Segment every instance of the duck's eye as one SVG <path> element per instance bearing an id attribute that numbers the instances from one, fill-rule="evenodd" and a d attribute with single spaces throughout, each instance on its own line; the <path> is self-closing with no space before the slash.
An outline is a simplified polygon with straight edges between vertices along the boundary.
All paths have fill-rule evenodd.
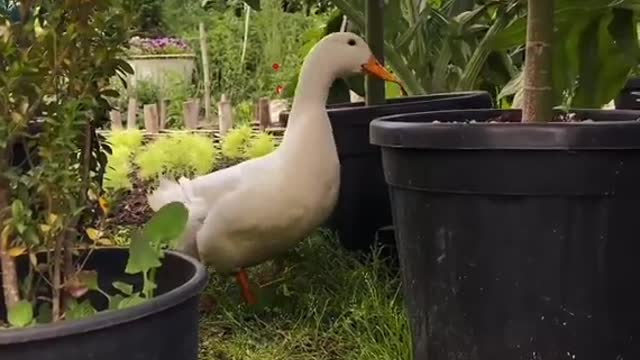
<path id="1" fill-rule="evenodd" d="M 353 46 L 357 45 L 356 44 L 356 40 L 354 39 L 349 39 L 348 41 L 348 45 Z"/>

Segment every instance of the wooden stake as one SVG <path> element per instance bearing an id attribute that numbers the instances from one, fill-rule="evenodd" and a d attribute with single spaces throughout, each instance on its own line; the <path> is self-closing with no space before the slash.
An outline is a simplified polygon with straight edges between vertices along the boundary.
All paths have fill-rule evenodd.
<path id="1" fill-rule="evenodd" d="M 267 97 L 259 98 L 258 106 L 257 117 L 261 131 L 265 131 L 271 124 L 270 113 L 269 100 Z"/>
<path id="2" fill-rule="evenodd" d="M 159 118 L 159 130 L 164 130 L 166 126 L 169 101 L 168 99 L 163 99 L 160 101 Z"/>
<path id="3" fill-rule="evenodd" d="M 200 35 L 200 42 L 202 58 L 202 62 L 204 82 L 204 93 L 203 95 L 205 115 L 204 121 L 207 122 L 211 120 L 211 116 L 210 112 L 211 108 L 210 78 L 209 71 L 209 60 L 208 53 L 207 36 L 204 24 L 202 21 L 199 25 Z"/>
<path id="4" fill-rule="evenodd" d="M 127 128 L 129 129 L 133 129 L 137 128 L 137 118 L 136 120 L 137 112 L 137 99 L 135 98 L 130 98 L 128 103 L 127 120 Z"/>
<path id="5" fill-rule="evenodd" d="M 158 108 L 157 104 L 148 104 L 144 106 L 144 122 L 146 131 L 150 133 L 155 134 L 159 132 L 159 127 Z"/>
<path id="6" fill-rule="evenodd" d="M 118 110 L 112 110 L 109 112 L 109 116 L 111 121 L 111 130 L 118 130 L 122 129 L 123 126 L 122 121 L 122 115 L 120 111 Z"/>
<path id="7" fill-rule="evenodd" d="M 199 105 L 199 99 L 191 99 L 183 103 L 183 118 L 184 124 L 186 129 L 192 130 L 197 129 L 198 125 Z"/>
<path id="8" fill-rule="evenodd" d="M 231 103 L 228 99 L 226 95 L 223 94 L 219 103 L 218 102 L 219 122 L 219 132 L 222 137 L 233 127 L 232 108 Z"/>

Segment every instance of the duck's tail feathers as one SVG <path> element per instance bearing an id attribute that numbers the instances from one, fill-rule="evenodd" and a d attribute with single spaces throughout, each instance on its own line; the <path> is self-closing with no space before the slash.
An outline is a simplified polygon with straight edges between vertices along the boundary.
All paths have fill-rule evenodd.
<path id="1" fill-rule="evenodd" d="M 153 211 L 157 211 L 167 204 L 174 202 L 180 202 L 188 206 L 193 194 L 189 185 L 189 180 L 185 178 L 181 178 L 178 182 L 163 178 L 160 179 L 158 188 L 150 194 L 146 195 L 149 205 Z"/>

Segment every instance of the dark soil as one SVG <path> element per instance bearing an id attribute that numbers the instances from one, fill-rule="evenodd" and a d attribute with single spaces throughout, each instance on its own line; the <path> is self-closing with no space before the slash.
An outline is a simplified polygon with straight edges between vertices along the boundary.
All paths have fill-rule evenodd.
<path id="1" fill-rule="evenodd" d="M 571 123 L 590 122 L 594 120 L 588 119 L 583 119 L 579 117 L 576 113 L 556 112 L 550 123 Z M 520 123 L 522 119 L 521 112 L 517 112 L 502 112 L 499 116 L 488 119 L 486 123 Z"/>
<path id="2" fill-rule="evenodd" d="M 149 184 L 136 177 L 132 178 L 132 190 L 126 192 L 118 199 L 117 204 L 112 210 L 110 220 L 111 225 L 119 227 L 120 226 L 128 227 L 130 226 L 134 226 L 138 227 L 143 225 L 149 220 L 153 213 L 147 202 L 147 189 L 149 188 Z"/>

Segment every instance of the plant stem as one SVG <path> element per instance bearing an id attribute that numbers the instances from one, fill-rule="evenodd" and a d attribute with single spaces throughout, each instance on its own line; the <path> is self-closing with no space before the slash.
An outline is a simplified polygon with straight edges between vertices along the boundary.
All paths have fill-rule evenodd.
<path id="1" fill-rule="evenodd" d="M 373 53 L 383 66 L 384 64 L 384 33 L 383 28 L 384 22 L 383 18 L 384 4 L 384 0 L 367 0 L 366 5 L 366 39 Z M 366 80 L 366 101 L 367 105 L 371 105 L 384 103 L 385 99 L 385 82 L 367 75 Z"/>
<path id="2" fill-rule="evenodd" d="M 64 240 L 64 232 L 57 236 L 55 242 L 53 261 L 53 275 L 52 298 L 52 316 L 53 322 L 60 320 L 62 313 L 61 299 L 62 295 L 62 280 L 61 276 L 62 258 L 62 251 Z"/>
<path id="3" fill-rule="evenodd" d="M 20 301 L 17 274 L 14 260 L 8 252 L 9 243 L 8 239 L 3 239 L 0 243 L 0 267 L 2 271 L 2 284 L 5 306 L 7 310 Z M 0 224 L 4 224 L 6 219 L 10 199 L 9 198 L 10 194 L 9 183 L 8 179 L 4 176 L 0 175 Z M 7 160 L 9 157 L 9 151 L 0 151 L 0 174 L 5 174 L 8 168 Z"/>
<path id="4" fill-rule="evenodd" d="M 554 0 L 528 0 L 527 38 L 524 77 L 524 99 L 522 117 L 522 122 L 540 122 L 552 120 L 553 112 L 552 65 L 552 50 L 551 46 L 553 35 Z"/>

